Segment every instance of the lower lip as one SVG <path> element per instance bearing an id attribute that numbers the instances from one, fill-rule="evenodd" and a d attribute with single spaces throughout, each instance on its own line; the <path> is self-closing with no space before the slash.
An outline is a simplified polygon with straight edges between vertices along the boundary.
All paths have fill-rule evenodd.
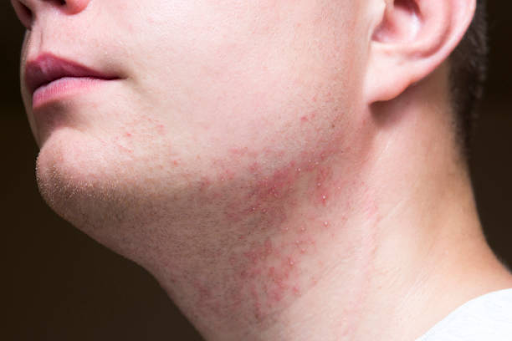
<path id="1" fill-rule="evenodd" d="M 34 110 L 57 101 L 63 100 L 71 96 L 82 94 L 83 93 L 110 80 L 96 78 L 84 77 L 65 77 L 40 87 L 34 92 L 32 99 L 32 106 Z"/>

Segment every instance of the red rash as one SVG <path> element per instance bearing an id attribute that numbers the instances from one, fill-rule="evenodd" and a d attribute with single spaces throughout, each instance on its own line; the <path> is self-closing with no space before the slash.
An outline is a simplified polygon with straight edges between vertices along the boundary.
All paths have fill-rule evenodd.
<path id="1" fill-rule="evenodd" d="M 318 143 L 317 148 L 306 146 L 307 150 L 300 153 L 293 159 L 282 148 L 255 150 L 246 147 L 230 148 L 227 160 L 218 160 L 212 165 L 219 171 L 216 178 L 204 178 L 199 184 L 199 193 L 218 203 L 226 220 L 233 228 L 238 244 L 227 250 L 233 275 L 225 280 L 237 283 L 237 289 L 230 292 L 230 297 L 222 304 L 232 312 L 242 305 L 250 305 L 255 320 L 264 321 L 276 311 L 284 308 L 316 284 L 319 274 L 310 260 L 318 252 L 316 244 L 319 235 L 335 234 L 330 218 L 327 214 L 345 188 L 345 184 L 337 181 L 333 165 L 336 157 L 342 155 L 343 138 L 339 136 Z M 203 301 L 213 300 L 201 286 L 196 286 L 204 308 L 214 308 Z M 299 124 L 315 124 L 316 112 L 303 116 L 298 116 Z M 224 184 L 233 192 L 224 196 Z"/>
<path id="2" fill-rule="evenodd" d="M 330 227 L 329 221 L 321 217 L 321 212 L 327 209 L 330 204 L 331 198 L 339 194 L 341 187 L 333 185 L 333 170 L 329 162 L 330 149 L 315 157 L 302 152 L 301 161 L 291 161 L 286 166 L 276 169 L 268 177 L 261 174 L 263 168 L 258 161 L 259 154 L 246 148 L 232 149 L 231 156 L 246 166 L 247 173 L 256 180 L 250 186 L 242 187 L 239 198 L 226 206 L 224 214 L 234 224 L 249 224 L 247 231 L 240 234 L 238 239 L 241 243 L 241 252 L 233 255 L 232 262 L 235 272 L 236 281 L 240 283 L 239 292 L 233 296 L 232 307 L 242 304 L 252 304 L 253 317 L 260 321 L 277 309 L 288 304 L 290 300 L 299 296 L 310 288 L 315 282 L 312 274 L 303 273 L 303 260 L 316 252 L 316 242 L 317 234 Z M 311 215 L 303 218 L 297 225 L 296 220 L 292 220 L 294 208 L 299 204 L 297 195 L 300 189 L 310 200 L 310 206 L 314 208 Z M 218 181 L 223 181 L 237 179 L 234 171 L 228 168 L 219 176 Z M 282 152 L 276 152 L 275 157 L 279 159 L 285 157 Z M 251 224 L 254 220 L 256 230 L 251 229 Z M 267 237 L 263 242 L 259 239 L 262 235 Z M 264 151 L 266 160 L 270 151 Z M 204 189 L 208 188 L 205 181 Z M 276 226 L 281 230 L 274 230 Z"/>

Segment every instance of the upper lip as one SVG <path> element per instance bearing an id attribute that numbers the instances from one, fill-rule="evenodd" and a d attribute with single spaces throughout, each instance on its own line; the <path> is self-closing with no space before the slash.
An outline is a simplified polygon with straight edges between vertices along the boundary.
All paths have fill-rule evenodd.
<path id="1" fill-rule="evenodd" d="M 39 87 L 40 87 L 58 79 L 65 77 L 86 77 L 110 80 L 119 78 L 112 75 L 106 74 L 96 70 L 91 69 L 76 62 L 64 59 L 48 53 L 45 53 L 40 55 L 36 58 L 27 62 L 25 69 L 25 84 L 32 95 Z"/>

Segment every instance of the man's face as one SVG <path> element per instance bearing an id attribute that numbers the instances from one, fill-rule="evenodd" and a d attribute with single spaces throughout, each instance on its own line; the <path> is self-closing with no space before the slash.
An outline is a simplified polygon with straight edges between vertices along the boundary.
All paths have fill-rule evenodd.
<path id="1" fill-rule="evenodd" d="M 296 169 L 323 153 L 332 151 L 333 143 L 340 149 L 347 147 L 357 133 L 351 127 L 362 107 L 361 90 L 368 34 L 364 19 L 364 6 L 359 1 L 339 0 L 190 0 L 186 1 L 162 0 L 131 1 L 119 0 L 91 1 L 83 12 L 71 15 L 52 2 L 32 0 L 34 23 L 25 40 L 22 71 L 27 60 L 32 60 L 42 53 L 50 53 L 120 78 L 95 84 L 84 91 L 70 92 L 33 110 L 31 97 L 25 85 L 23 95 L 33 130 L 41 149 L 38 161 L 38 178 L 44 195 L 57 210 L 72 220 L 65 212 L 75 197 L 80 198 L 81 210 L 87 211 L 87 199 L 96 204 L 104 199 L 123 201 L 132 195 L 154 199 L 163 196 L 177 196 L 192 188 L 197 192 L 220 188 L 237 179 L 249 185 L 281 169 Z"/>

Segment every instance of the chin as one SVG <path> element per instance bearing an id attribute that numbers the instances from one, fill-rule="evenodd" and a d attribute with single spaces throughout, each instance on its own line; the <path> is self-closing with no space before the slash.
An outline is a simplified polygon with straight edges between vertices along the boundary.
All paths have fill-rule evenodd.
<path id="1" fill-rule="evenodd" d="M 146 195 L 140 190 L 145 187 L 140 175 L 132 166 L 137 161 L 126 157 L 121 157 L 119 151 L 113 146 L 106 145 L 101 141 L 84 133 L 72 129 L 62 128 L 52 133 L 43 144 L 37 159 L 36 173 L 38 185 L 42 196 L 47 203 L 57 214 L 77 228 L 102 244 L 127 257 L 130 253 L 127 248 L 131 240 L 139 239 L 140 227 L 147 224 L 147 216 L 150 211 Z"/>

